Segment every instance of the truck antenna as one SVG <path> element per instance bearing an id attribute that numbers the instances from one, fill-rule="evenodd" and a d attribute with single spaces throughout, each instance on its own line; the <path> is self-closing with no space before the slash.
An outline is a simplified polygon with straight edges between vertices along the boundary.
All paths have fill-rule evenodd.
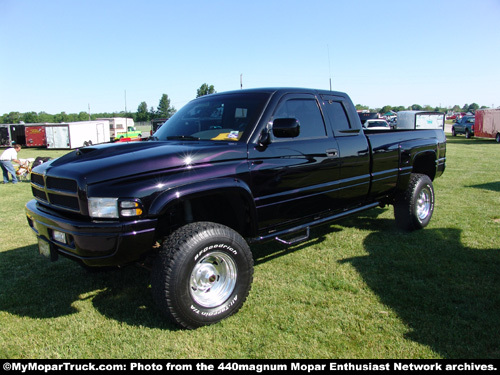
<path id="1" fill-rule="evenodd" d="M 329 81 L 330 87 L 330 91 L 332 91 L 332 85 L 331 70 L 331 66 L 330 55 L 329 46 L 327 43 L 328 59 L 329 75 Z"/>

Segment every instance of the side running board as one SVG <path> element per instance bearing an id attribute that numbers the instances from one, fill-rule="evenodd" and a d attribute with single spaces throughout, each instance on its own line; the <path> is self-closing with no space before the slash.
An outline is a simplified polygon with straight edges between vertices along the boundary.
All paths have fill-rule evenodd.
<path id="1" fill-rule="evenodd" d="M 296 237 L 289 240 L 287 240 L 280 238 L 277 236 L 276 235 L 275 240 L 286 245 L 294 245 L 304 241 L 308 240 L 310 236 L 310 227 L 306 227 L 306 231 L 305 235 Z"/>
<path id="2" fill-rule="evenodd" d="M 295 244 L 307 240 L 309 237 L 309 231 L 310 227 L 320 225 L 332 221 L 343 218 L 352 214 L 356 213 L 379 206 L 381 202 L 375 202 L 357 208 L 333 215 L 315 220 L 311 222 L 288 229 L 283 230 L 276 232 L 248 239 L 249 243 L 255 243 L 270 240 L 275 240 L 288 245 Z M 299 232 L 303 230 L 306 230 L 306 235 L 294 238 L 288 241 L 283 239 L 283 236 L 290 235 Z"/>

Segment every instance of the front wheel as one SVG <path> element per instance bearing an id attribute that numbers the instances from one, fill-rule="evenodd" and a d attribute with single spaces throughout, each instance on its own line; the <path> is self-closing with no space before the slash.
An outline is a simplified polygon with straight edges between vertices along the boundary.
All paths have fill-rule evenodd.
<path id="1" fill-rule="evenodd" d="M 237 232 L 223 225 L 207 222 L 198 222 L 185 225 L 164 240 L 157 260 L 152 268 L 152 288 L 153 296 L 161 310 L 175 323 L 185 328 L 192 329 L 207 325 L 216 323 L 237 312 L 245 301 L 250 290 L 253 277 L 253 258 L 247 243 Z"/>
<path id="2" fill-rule="evenodd" d="M 396 201 L 394 205 L 394 213 L 397 225 L 402 229 L 407 230 L 414 230 L 421 229 L 428 225 L 433 213 L 435 196 L 432 181 L 427 175 L 419 174 L 412 174 L 410 178 L 410 182 L 407 189 Z"/>

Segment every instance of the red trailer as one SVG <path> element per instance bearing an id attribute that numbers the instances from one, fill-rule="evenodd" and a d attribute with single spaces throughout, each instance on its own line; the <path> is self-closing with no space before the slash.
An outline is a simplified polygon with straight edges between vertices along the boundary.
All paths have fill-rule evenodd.
<path id="1" fill-rule="evenodd" d="M 26 147 L 44 147 L 47 145 L 46 140 L 45 124 L 29 124 L 25 125 Z"/>
<path id="2" fill-rule="evenodd" d="M 500 144 L 500 109 L 484 109 L 480 110 L 477 110 L 475 114 L 474 136 L 479 137 L 491 138 L 495 138 L 496 142 Z"/>

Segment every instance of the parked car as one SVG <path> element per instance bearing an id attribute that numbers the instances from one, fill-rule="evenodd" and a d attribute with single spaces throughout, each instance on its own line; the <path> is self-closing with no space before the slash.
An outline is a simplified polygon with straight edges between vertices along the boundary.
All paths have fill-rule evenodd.
<path id="1" fill-rule="evenodd" d="M 371 119 L 366 121 L 363 125 L 364 129 L 369 130 L 390 130 L 391 128 L 389 124 L 386 120 L 382 119 Z"/>
<path id="2" fill-rule="evenodd" d="M 475 116 L 465 116 L 458 120 L 452 127 L 452 135 L 455 136 L 458 134 L 465 134 L 465 137 L 469 139 L 473 136 L 474 136 L 474 132 Z"/>

